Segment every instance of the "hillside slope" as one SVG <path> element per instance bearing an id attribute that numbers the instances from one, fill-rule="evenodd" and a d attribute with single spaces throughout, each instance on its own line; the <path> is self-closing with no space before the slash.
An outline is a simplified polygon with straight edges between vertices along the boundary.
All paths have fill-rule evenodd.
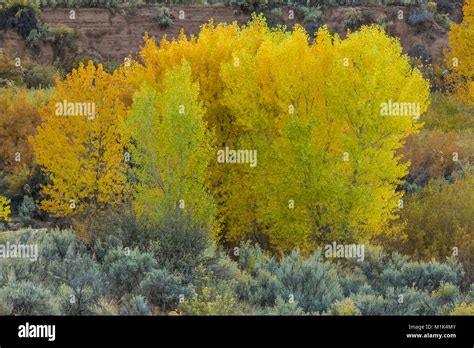
<path id="1" fill-rule="evenodd" d="M 130 53 L 136 53 L 141 44 L 145 32 L 160 39 L 165 35 L 169 37 L 177 37 L 183 28 L 187 35 L 197 34 L 201 25 L 213 19 L 215 23 L 224 22 L 229 23 L 236 21 L 240 24 L 246 23 L 250 16 L 229 7 L 175 6 L 170 7 L 174 19 L 173 24 L 167 28 L 162 28 L 156 18 L 157 8 L 153 6 L 145 6 L 136 9 L 124 8 L 109 9 L 97 8 L 81 8 L 75 9 L 75 19 L 69 19 L 70 9 L 62 8 L 49 8 L 41 10 L 41 18 L 51 28 L 64 25 L 75 29 L 79 35 L 76 41 L 76 51 L 67 54 L 93 58 L 105 62 L 119 62 Z M 387 31 L 392 35 L 399 37 L 405 53 L 409 52 L 412 48 L 418 45 L 423 45 L 432 57 L 440 57 L 444 48 L 448 46 L 447 31 L 436 23 L 432 23 L 427 27 L 421 30 L 408 24 L 406 20 L 410 11 L 410 7 L 378 6 L 376 7 L 359 7 L 360 10 L 371 18 L 372 22 L 389 24 Z M 41 44 L 39 53 L 33 53 L 25 44 L 22 38 L 13 31 L 0 33 L 0 45 L 6 54 L 13 57 L 33 57 L 39 62 L 49 64 L 53 63 L 53 50 L 49 45 Z M 323 11 L 323 21 L 331 30 L 344 36 L 346 29 L 345 21 L 352 9 L 348 7 L 330 7 Z M 288 9 L 285 8 L 279 21 L 291 27 L 299 20 L 288 20 Z M 397 14 L 400 9 L 406 14 L 404 20 L 397 20 Z M 456 12 L 452 18 L 456 22 L 460 20 L 460 14 Z M 184 11 L 185 19 L 179 19 L 180 10 Z"/>

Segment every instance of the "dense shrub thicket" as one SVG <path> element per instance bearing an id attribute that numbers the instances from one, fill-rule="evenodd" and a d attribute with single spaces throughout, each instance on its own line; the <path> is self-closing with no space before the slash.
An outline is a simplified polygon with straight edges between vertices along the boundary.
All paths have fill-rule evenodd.
<path id="1" fill-rule="evenodd" d="M 464 270 L 453 256 L 444 262 L 412 262 L 406 257 L 396 253 L 388 254 L 375 247 L 368 247 L 364 261 L 348 260 L 340 263 L 327 259 L 319 249 L 307 257 L 296 250 L 278 260 L 250 242 L 242 243 L 234 253 L 235 261 L 208 242 L 205 249 L 198 245 L 192 251 L 198 261 L 193 271 L 180 264 L 170 264 L 157 257 L 152 245 L 131 247 L 125 246 L 128 240 L 114 236 L 88 244 L 79 241 L 71 230 L 36 231 L 23 229 L 1 240 L 38 246 L 39 256 L 36 262 L 26 259 L 0 259 L 0 313 L 4 315 L 30 315 L 63 314 L 71 315 L 112 314 L 143 315 L 165 313 L 192 315 L 270 314 L 315 315 L 442 315 L 472 310 L 474 287 L 460 288 Z M 164 242 L 162 234 L 152 241 L 158 243 Z"/>

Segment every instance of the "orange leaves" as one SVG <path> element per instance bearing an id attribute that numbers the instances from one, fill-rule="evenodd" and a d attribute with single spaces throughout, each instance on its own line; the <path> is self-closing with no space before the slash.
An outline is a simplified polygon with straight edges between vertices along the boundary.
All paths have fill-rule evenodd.
<path id="1" fill-rule="evenodd" d="M 34 134 L 39 123 L 40 119 L 37 108 L 38 104 L 45 100 L 45 96 L 40 93 L 36 93 L 32 95 L 25 89 L 8 89 L 0 94 L 0 170 L 8 174 L 18 171 L 22 167 L 31 167 L 33 160 L 33 154 L 27 137 Z"/>

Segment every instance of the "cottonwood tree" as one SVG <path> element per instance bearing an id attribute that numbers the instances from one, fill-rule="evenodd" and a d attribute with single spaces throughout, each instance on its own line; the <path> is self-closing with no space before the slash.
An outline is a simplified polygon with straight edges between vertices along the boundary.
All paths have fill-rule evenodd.
<path id="1" fill-rule="evenodd" d="M 260 23 L 267 36 L 258 49 L 238 46 L 233 54 L 241 58 L 238 68 L 230 62 L 223 65 L 221 74 L 225 82 L 224 101 L 244 131 L 240 138 L 239 147 L 258 150 L 259 159 L 257 168 L 241 166 L 241 172 L 224 184 L 227 194 L 225 217 L 231 223 L 226 238 L 236 240 L 255 235 L 267 236 L 274 248 L 285 252 L 295 246 L 311 250 L 319 243 L 334 240 L 367 240 L 377 235 L 389 232 L 388 223 L 396 217 L 401 194 L 395 189 L 407 171 L 407 164 L 401 164 L 395 153 L 401 146 L 404 138 L 417 131 L 418 126 L 413 115 L 381 116 L 381 105 L 391 100 L 418 104 L 422 113 L 427 109 L 429 91 L 428 84 L 417 70 L 412 69 L 397 40 L 387 37 L 382 30 L 372 27 L 365 27 L 342 40 L 322 28 L 318 33 L 314 44 L 310 45 L 303 29 L 298 27 L 291 33 L 265 30 L 265 23 Z"/>
<path id="2" fill-rule="evenodd" d="M 261 24 L 263 18 L 256 18 L 241 29 L 236 23 L 229 25 L 221 23 L 214 25 L 212 21 L 202 27 L 199 36 L 188 38 L 183 33 L 175 40 L 170 41 L 165 38 L 158 44 L 153 39 L 146 36 L 144 45 L 140 53 L 141 62 L 132 61 L 129 67 L 123 70 L 128 79 L 137 89 L 145 81 L 148 86 L 159 86 L 165 73 L 171 68 L 180 64 L 184 57 L 191 67 L 191 78 L 193 82 L 199 83 L 199 98 L 205 109 L 203 118 L 209 128 L 215 135 L 211 141 L 215 151 L 227 146 L 234 149 L 242 133 L 242 128 L 228 108 L 223 102 L 223 96 L 225 88 L 221 75 L 221 64 L 229 62 L 238 67 L 242 58 L 233 54 L 236 47 L 243 46 L 251 50 L 256 50 L 267 35 L 266 30 Z M 239 178 L 239 168 L 235 166 L 227 166 L 217 163 L 215 155 L 210 160 L 209 180 L 217 204 L 219 216 L 226 216 L 225 211 L 233 209 L 229 204 L 227 193 L 222 184 Z M 234 222 L 227 221 L 226 226 Z"/>
<path id="3" fill-rule="evenodd" d="M 127 164 L 124 158 L 126 140 L 123 124 L 126 109 L 121 94 L 126 88 L 126 84 L 119 72 L 111 75 L 104 71 L 101 65 L 96 68 L 91 61 L 87 66 L 81 65 L 63 80 L 56 80 L 56 91 L 46 106 L 40 109 L 42 124 L 38 127 L 36 136 L 30 138 L 36 160 L 49 180 L 42 188 L 42 193 L 46 198 L 40 202 L 40 208 L 56 216 L 78 215 L 89 209 L 99 209 L 122 202 L 126 191 L 126 173 Z"/>
<path id="4" fill-rule="evenodd" d="M 201 226 L 211 228 L 215 208 L 212 196 L 207 189 L 208 167 L 212 157 L 211 149 L 212 135 L 208 130 L 203 119 L 205 111 L 199 99 L 199 86 L 191 81 L 191 69 L 188 63 L 183 61 L 181 66 L 174 67 L 165 73 L 163 80 L 159 85 L 159 90 L 145 83 L 134 96 L 132 108 L 127 120 L 127 128 L 131 139 L 130 150 L 132 161 L 134 165 L 133 171 L 137 180 L 135 202 L 137 212 L 146 222 L 161 223 L 171 214 L 177 214 L 180 223 L 186 217 Z"/>

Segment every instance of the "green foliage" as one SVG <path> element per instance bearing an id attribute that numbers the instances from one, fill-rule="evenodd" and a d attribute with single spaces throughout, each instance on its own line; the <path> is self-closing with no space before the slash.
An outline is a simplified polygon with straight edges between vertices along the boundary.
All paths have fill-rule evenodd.
<path id="1" fill-rule="evenodd" d="M 148 273 L 140 284 L 139 292 L 145 296 L 153 305 L 159 306 L 163 309 L 168 308 L 175 308 L 179 301 L 181 295 L 184 298 L 188 298 L 192 296 L 192 291 L 189 286 L 183 285 L 181 277 L 175 275 L 170 273 L 164 269 L 155 269 Z"/>
<path id="2" fill-rule="evenodd" d="M 113 209 L 109 209 L 92 222 L 90 227 L 91 233 L 94 237 L 93 243 L 94 253 L 99 260 L 103 260 L 109 249 L 117 248 L 122 249 L 126 247 L 133 249 L 141 247 L 145 248 L 147 252 L 151 253 L 159 266 L 173 273 L 180 274 L 186 281 L 190 281 L 195 277 L 199 264 L 204 261 L 206 248 L 208 248 L 209 238 L 208 232 L 187 219 L 181 220 L 181 228 L 177 228 L 179 216 L 170 215 L 163 220 L 161 224 L 154 224 L 147 226 L 142 225 L 136 218 L 129 206 L 123 205 Z"/>
<path id="3" fill-rule="evenodd" d="M 250 14 L 255 13 L 262 13 L 268 10 L 268 3 L 264 0 L 238 0 L 237 4 L 240 10 L 244 13 Z"/>
<path id="4" fill-rule="evenodd" d="M 56 70 L 50 66 L 37 64 L 31 61 L 26 60 L 21 62 L 21 66 L 17 67 L 14 60 L 7 57 L 0 53 L 0 86 L 12 87 L 15 86 L 25 86 L 29 88 L 46 88 L 54 86 L 54 75 L 56 74 Z M 40 98 L 36 101 L 31 99 L 30 103 L 35 104 L 41 100 Z M 16 107 L 21 107 L 21 105 L 16 105 Z"/>
<path id="5" fill-rule="evenodd" d="M 234 295 L 230 292 L 221 292 L 212 287 L 203 287 L 198 294 L 197 294 L 190 299 L 185 301 L 178 307 L 180 312 L 181 312 L 185 315 L 234 315 L 239 314 L 238 302 Z"/>
<path id="6" fill-rule="evenodd" d="M 432 292 L 432 296 L 438 306 L 445 306 L 450 305 L 452 306 L 459 301 L 460 293 L 459 288 L 455 285 L 451 283 L 441 283 L 439 288 Z"/>
<path id="7" fill-rule="evenodd" d="M 383 270 L 381 274 L 381 278 L 384 287 L 405 288 L 412 286 L 429 292 L 441 286 L 445 282 L 459 283 L 462 274 L 460 270 L 455 268 L 453 269 L 449 264 L 441 264 L 437 262 L 423 263 L 412 262 L 408 263 L 405 263 L 399 270 L 394 267 L 388 267 Z"/>
<path id="8" fill-rule="evenodd" d="M 446 30 L 448 31 L 450 29 L 451 23 L 452 23 L 450 19 L 449 14 L 445 13 L 436 13 L 434 16 L 435 21 L 440 25 Z"/>
<path id="9" fill-rule="evenodd" d="M 361 292 L 351 297 L 362 315 L 432 315 L 436 314 L 436 310 L 428 293 L 423 291 L 419 291 L 413 288 L 405 288 L 407 287 L 399 289 L 389 288 L 384 295 L 380 295 L 372 293 L 365 293 Z"/>
<path id="10" fill-rule="evenodd" d="M 151 253 L 141 252 L 137 248 L 132 250 L 126 248 L 118 248 L 110 250 L 105 257 L 103 266 L 108 278 L 111 290 L 114 295 L 119 297 L 126 293 L 131 293 L 135 291 L 146 277 L 148 272 L 152 271 L 156 265 L 156 261 Z"/>
<path id="11" fill-rule="evenodd" d="M 362 24 L 362 14 L 360 10 L 356 9 L 351 9 L 345 22 L 346 28 L 347 28 L 353 31 L 359 29 Z"/>
<path id="12" fill-rule="evenodd" d="M 271 9 L 270 13 L 272 13 L 270 14 L 276 17 L 281 17 L 283 14 L 283 12 L 281 8 L 280 7 L 276 7 L 272 9 Z"/>
<path id="13" fill-rule="evenodd" d="M 332 305 L 329 313 L 333 315 L 347 316 L 348 315 L 360 315 L 360 311 L 356 306 L 354 302 L 351 298 L 344 298 L 346 299 L 336 301 Z"/>
<path id="14" fill-rule="evenodd" d="M 323 24 L 322 19 L 322 12 L 320 7 L 297 6 L 296 11 L 297 16 L 303 19 L 303 24 L 308 34 L 312 37 Z"/>
<path id="15" fill-rule="evenodd" d="M 139 181 L 135 202 L 137 215 L 142 218 L 145 225 L 159 225 L 171 215 L 178 219 L 177 228 L 184 228 L 185 222 L 189 220 L 212 232 L 215 209 L 213 198 L 206 189 L 207 170 L 212 157 L 211 150 L 212 138 L 203 121 L 204 109 L 198 98 L 199 86 L 191 81 L 191 68 L 184 60 L 181 65 L 167 72 L 164 77 L 163 88 L 158 92 L 144 84 L 139 92 L 134 95 L 132 108 L 127 123 L 131 139 L 130 150 L 132 160 L 135 165 L 133 173 Z"/>
<path id="16" fill-rule="evenodd" d="M 265 313 L 267 315 L 274 315 L 278 316 L 291 315 L 304 315 L 306 314 L 303 310 L 298 304 L 297 302 L 293 302 L 293 300 L 291 303 L 282 299 L 281 297 L 277 297 L 277 298 L 273 307 L 268 307 L 268 308 Z"/>
<path id="17" fill-rule="evenodd" d="M 468 300 L 466 301 L 474 302 L 474 283 L 470 285 L 469 290 L 469 291 L 466 298 Z"/>
<path id="18" fill-rule="evenodd" d="M 56 73 L 56 69 L 50 66 L 46 65 L 40 65 L 32 64 L 26 68 L 24 75 L 24 82 L 28 88 L 48 88 L 54 86 L 54 77 Z"/>
<path id="19" fill-rule="evenodd" d="M 426 6 L 426 9 L 431 13 L 434 15 L 437 11 L 437 3 L 433 1 L 429 1 Z"/>
<path id="20" fill-rule="evenodd" d="M 22 38 L 26 40 L 31 31 L 35 29 L 38 30 L 40 25 L 39 18 L 38 20 L 37 12 L 34 8 L 20 4 L 15 4 L 10 7 L 0 10 L 0 30 L 13 30 L 17 32 Z"/>
<path id="21" fill-rule="evenodd" d="M 188 281 L 194 278 L 198 266 L 202 261 L 204 256 L 204 252 L 208 246 L 209 240 L 209 232 L 197 224 L 192 222 L 187 216 L 182 219 L 175 215 L 172 215 L 165 218 L 162 224 L 150 227 L 147 234 L 152 241 L 150 247 L 156 258 L 160 266 L 165 268 L 171 272 L 176 272 L 182 275 Z"/>
<path id="22" fill-rule="evenodd" d="M 30 196 L 24 196 L 21 205 L 20 204 L 18 215 L 21 221 L 26 222 L 27 222 L 31 221 L 34 216 L 35 212 L 37 211 L 37 207 L 32 197 Z"/>
<path id="23" fill-rule="evenodd" d="M 474 228 L 472 216 L 474 209 L 474 180 L 471 174 L 462 179 L 458 179 L 452 185 L 443 180 L 432 181 L 425 189 L 419 190 L 410 196 L 407 201 L 406 206 L 402 211 L 402 220 L 405 225 L 408 236 L 403 248 L 404 252 L 419 259 L 430 259 L 434 257 L 439 259 L 456 254 L 468 274 L 466 276 L 467 285 L 473 282 L 474 248 L 474 240 L 471 232 Z M 445 281 L 454 281 L 445 279 Z"/>
<path id="24" fill-rule="evenodd" d="M 467 110 L 463 104 L 441 93 L 436 92 L 431 94 L 431 103 L 426 113 L 422 115 L 420 119 L 424 124 L 425 129 L 435 130 L 436 129 L 446 132 L 453 131 L 457 131 L 457 132 L 471 128 L 474 128 L 474 125 L 472 113 Z"/>
<path id="25" fill-rule="evenodd" d="M 342 289 L 337 278 L 337 271 L 333 264 L 323 260 L 320 252 L 315 252 L 310 258 L 304 259 L 298 251 L 294 251 L 289 255 L 284 257 L 278 265 L 274 259 L 263 256 L 258 247 L 253 247 L 248 244 L 243 244 L 240 250 L 242 260 L 243 269 L 250 272 L 253 276 L 251 280 L 241 282 L 238 286 L 238 293 L 241 298 L 260 305 L 274 305 L 278 296 L 285 301 L 297 302 L 304 312 L 321 312 L 329 308 L 330 304 L 342 297 Z"/>
<path id="26" fill-rule="evenodd" d="M 296 250 L 278 261 L 247 241 L 241 245 L 237 263 L 210 245 L 198 265 L 195 277 L 189 280 L 164 268 L 158 268 L 158 263 L 152 253 L 141 252 L 137 249 L 127 251 L 107 243 L 101 244 L 106 256 L 96 259 L 97 245 L 85 245 L 70 231 L 43 231 L 25 230 L 7 237 L 13 243 L 39 243 L 40 257 L 36 262 L 26 259 L 0 259 L 0 310 L 2 314 L 31 315 L 46 314 L 89 315 L 142 315 L 171 313 L 189 315 L 225 315 L 248 314 L 285 315 L 438 315 L 468 313 L 474 294 L 474 284 L 467 292 L 462 290 L 462 269 L 453 257 L 444 263 L 432 262 L 410 262 L 408 258 L 397 253 L 386 254 L 379 248 L 368 248 L 363 261 L 347 260 L 336 262 L 324 260 L 319 250 L 306 257 Z"/>
<path id="27" fill-rule="evenodd" d="M 32 29 L 26 38 L 26 42 L 27 46 L 32 47 L 30 48 L 37 47 L 41 38 L 41 36 L 40 32 L 36 29 Z"/>
<path id="28" fill-rule="evenodd" d="M 433 20 L 433 14 L 430 12 L 424 7 L 417 7 L 413 8 L 408 19 L 408 23 L 411 25 L 416 26 L 420 26 L 430 22 Z"/>
<path id="29" fill-rule="evenodd" d="M 120 308 L 120 314 L 128 316 L 139 315 L 149 315 L 150 311 L 148 302 L 146 298 L 140 295 L 134 295 L 129 299 L 125 301 Z"/>
<path id="30" fill-rule="evenodd" d="M 41 286 L 30 281 L 15 281 L 8 284 L 0 289 L 0 306 L 5 313 L 1 314 L 8 315 L 52 315 L 57 314 L 50 291 Z"/>
<path id="31" fill-rule="evenodd" d="M 77 31 L 74 29 L 64 25 L 60 25 L 51 29 L 50 30 L 50 35 L 47 39 L 48 42 L 52 44 L 53 49 L 54 59 L 62 62 L 65 61 L 67 49 L 74 51 L 75 47 L 75 40 L 77 39 L 78 35 Z"/>
<path id="32" fill-rule="evenodd" d="M 158 14 L 156 18 L 156 19 L 162 28 L 166 28 L 170 27 L 173 23 L 173 17 L 169 8 L 162 6 L 158 9 Z"/>

